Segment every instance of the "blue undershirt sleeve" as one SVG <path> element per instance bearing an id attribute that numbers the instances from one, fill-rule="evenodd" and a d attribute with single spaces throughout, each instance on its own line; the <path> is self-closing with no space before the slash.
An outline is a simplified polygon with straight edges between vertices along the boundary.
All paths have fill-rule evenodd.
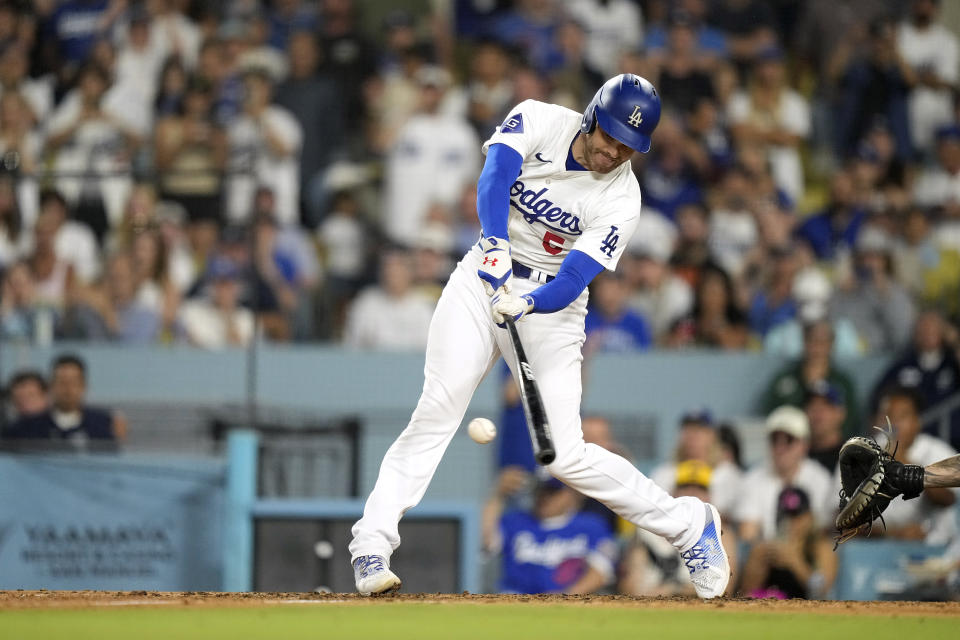
<path id="1" fill-rule="evenodd" d="M 568 306 L 580 295 L 587 286 L 605 267 L 585 253 L 572 249 L 563 262 L 554 280 L 539 287 L 529 294 L 534 302 L 533 313 L 550 313 L 558 311 Z"/>
<path id="2" fill-rule="evenodd" d="M 519 175 L 522 167 L 523 158 L 516 150 L 502 143 L 489 146 L 485 163 L 477 184 L 477 211 L 484 237 L 494 237 L 508 239 L 509 190 Z"/>

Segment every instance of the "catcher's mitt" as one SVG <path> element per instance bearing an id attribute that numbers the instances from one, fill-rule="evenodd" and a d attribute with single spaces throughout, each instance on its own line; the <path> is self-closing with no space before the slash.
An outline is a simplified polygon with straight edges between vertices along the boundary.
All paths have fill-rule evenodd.
<path id="1" fill-rule="evenodd" d="M 862 437 L 852 437 L 845 442 L 840 451 L 839 464 L 842 487 L 840 493 L 840 511 L 836 519 L 836 526 L 839 532 L 835 542 L 840 544 L 862 532 L 870 533 L 877 517 L 882 520 L 882 514 L 892 500 L 902 494 L 905 500 L 919 496 L 923 489 L 924 470 L 922 466 L 905 464 L 895 460 L 889 446 L 892 441 L 888 431 L 888 449 L 882 448 L 874 439 Z"/>

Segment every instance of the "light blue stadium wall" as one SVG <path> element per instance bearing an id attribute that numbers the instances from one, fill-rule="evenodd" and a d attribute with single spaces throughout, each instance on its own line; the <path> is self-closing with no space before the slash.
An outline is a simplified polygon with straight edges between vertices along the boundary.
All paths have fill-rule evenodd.
<path id="1" fill-rule="evenodd" d="M 423 354 L 372 353 L 313 346 L 263 346 L 257 352 L 257 399 L 262 405 L 312 411 L 331 416 L 351 414 L 360 416 L 365 427 L 361 447 L 360 489 L 365 494 L 374 484 L 381 455 L 408 420 L 422 387 Z M 719 418 L 744 418 L 753 415 L 762 388 L 785 361 L 755 353 L 727 354 L 708 352 L 657 352 L 634 355 L 600 355 L 591 361 L 585 371 L 584 412 L 617 417 L 645 415 L 657 423 L 656 451 L 633 451 L 641 467 L 648 467 L 652 460 L 668 457 L 674 442 L 674 428 L 680 415 L 690 407 L 709 406 Z M 89 362 L 91 402 L 123 401 L 241 403 L 246 400 L 248 356 L 246 351 L 208 352 L 185 348 L 125 348 L 83 345 L 44 349 L 5 345 L 0 346 L 0 379 L 6 380 L 14 370 L 24 367 L 46 368 L 54 354 L 69 350 L 80 354 Z M 463 429 L 456 435 L 425 498 L 482 500 L 491 482 L 494 448 L 475 445 Z M 492 374 L 478 389 L 466 417 L 487 416 L 496 421 L 499 415 L 499 385 Z M 863 399 L 885 364 L 885 358 L 865 358 L 843 364 L 856 378 Z"/>

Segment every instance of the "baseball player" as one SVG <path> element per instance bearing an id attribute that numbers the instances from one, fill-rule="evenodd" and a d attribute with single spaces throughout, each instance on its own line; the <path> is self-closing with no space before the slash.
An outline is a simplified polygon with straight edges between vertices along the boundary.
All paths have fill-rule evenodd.
<path id="1" fill-rule="evenodd" d="M 651 83 L 635 75 L 623 74 L 606 81 L 582 114 L 554 105 L 528 100 L 517 105 L 482 148 L 487 157 L 478 183 L 477 203 L 483 238 L 459 262 L 443 291 L 431 322 L 426 353 L 424 389 L 407 427 L 388 450 L 361 519 L 354 526 L 350 552 L 358 591 L 365 595 L 389 592 L 400 588 L 401 579 L 389 570 L 389 557 L 399 545 L 398 523 L 403 514 L 421 500 L 444 452 L 460 424 L 476 387 L 503 353 L 511 353 L 508 335 L 501 325 L 505 316 L 513 316 L 539 383 L 557 454 L 548 471 L 572 488 L 607 505 L 625 519 L 666 539 L 680 552 L 700 598 L 723 595 L 730 576 L 729 562 L 720 543 L 721 523 L 716 508 L 693 497 L 673 498 L 619 455 L 584 441 L 580 426 L 581 368 L 588 283 L 604 269 L 614 270 L 638 222 L 641 193 L 629 162 L 634 151 L 647 152 L 660 115 L 660 99 Z"/>

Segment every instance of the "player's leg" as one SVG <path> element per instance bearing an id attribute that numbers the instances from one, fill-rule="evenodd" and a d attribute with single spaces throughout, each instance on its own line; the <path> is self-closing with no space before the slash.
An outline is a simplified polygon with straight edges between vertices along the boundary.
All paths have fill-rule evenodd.
<path id="1" fill-rule="evenodd" d="M 687 551 L 698 545 L 710 520 L 719 520 L 716 511 L 693 497 L 674 498 L 622 457 L 598 446 L 584 443 L 580 423 L 581 377 L 584 303 L 582 299 L 557 314 L 533 314 L 517 325 L 535 373 L 553 435 L 558 459 L 548 467 L 551 473 L 582 493 L 598 500 L 622 517 L 642 528 L 662 536 L 680 551 Z M 503 331 L 498 337 L 502 349 L 507 347 L 503 341 L 508 339 Z"/>
<path id="2" fill-rule="evenodd" d="M 489 301 L 476 274 L 476 257 L 470 252 L 453 272 L 440 298 L 430 326 L 426 354 L 424 387 L 416 408 L 407 426 L 384 455 L 377 481 L 365 505 L 363 517 L 352 527 L 353 539 L 349 546 L 352 561 L 361 556 L 377 555 L 387 559 L 400 543 L 398 523 L 403 514 L 420 501 L 446 449 L 462 420 L 475 389 L 499 356 L 490 321 Z"/>

